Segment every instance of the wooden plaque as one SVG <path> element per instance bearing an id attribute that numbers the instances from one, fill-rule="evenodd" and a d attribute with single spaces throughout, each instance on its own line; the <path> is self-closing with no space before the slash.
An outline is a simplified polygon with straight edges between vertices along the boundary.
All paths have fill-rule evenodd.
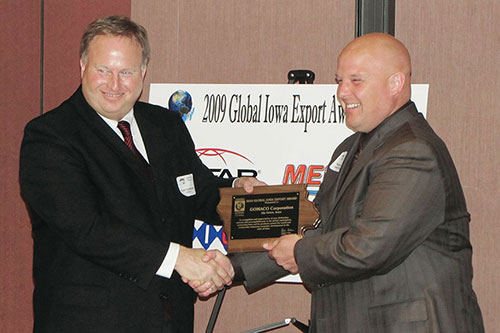
<path id="1" fill-rule="evenodd" d="M 319 213 L 313 203 L 308 200 L 308 192 L 305 184 L 290 184 L 292 185 L 255 186 L 253 193 L 248 193 L 242 188 L 220 188 L 220 194 L 221 198 L 217 210 L 223 222 L 228 242 L 228 253 L 241 252 L 263 251 L 263 243 L 272 241 L 283 235 L 295 233 L 303 236 L 306 230 L 314 228 L 319 217 Z"/>

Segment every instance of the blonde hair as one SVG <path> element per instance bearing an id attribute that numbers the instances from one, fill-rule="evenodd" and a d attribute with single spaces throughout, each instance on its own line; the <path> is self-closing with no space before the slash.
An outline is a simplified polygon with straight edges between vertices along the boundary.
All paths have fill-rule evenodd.
<path id="1" fill-rule="evenodd" d="M 94 38 L 99 35 L 104 35 L 123 36 L 136 39 L 140 44 L 142 51 L 142 67 L 144 70 L 149 62 L 151 52 L 146 29 L 142 26 L 134 22 L 127 17 L 121 16 L 107 16 L 109 17 L 99 18 L 88 25 L 82 36 L 80 44 L 80 56 L 83 62 L 87 63 L 87 54 L 89 45 Z"/>

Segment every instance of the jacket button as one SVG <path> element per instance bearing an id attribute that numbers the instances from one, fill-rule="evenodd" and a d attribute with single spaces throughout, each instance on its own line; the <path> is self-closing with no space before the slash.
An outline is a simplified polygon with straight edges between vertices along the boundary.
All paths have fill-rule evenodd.
<path id="1" fill-rule="evenodd" d="M 168 295 L 164 293 L 160 293 L 159 295 L 160 299 L 165 300 L 169 299 L 168 298 Z"/>

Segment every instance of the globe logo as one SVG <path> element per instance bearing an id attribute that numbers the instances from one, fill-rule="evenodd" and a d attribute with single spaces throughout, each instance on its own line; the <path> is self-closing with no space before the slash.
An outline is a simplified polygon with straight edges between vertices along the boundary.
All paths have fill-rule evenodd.
<path id="1" fill-rule="evenodd" d="M 190 94 L 186 91 L 182 90 L 178 90 L 173 93 L 169 99 L 168 104 L 169 109 L 178 113 L 181 115 L 183 120 L 185 121 L 188 115 L 192 109 L 192 98 Z M 192 117 L 192 112 L 190 118 Z"/>

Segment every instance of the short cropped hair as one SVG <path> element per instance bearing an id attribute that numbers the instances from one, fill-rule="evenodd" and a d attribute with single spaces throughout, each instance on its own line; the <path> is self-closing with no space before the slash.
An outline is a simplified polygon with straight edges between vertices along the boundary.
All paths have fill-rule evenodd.
<path id="1" fill-rule="evenodd" d="M 90 43 L 96 36 L 101 35 L 123 36 L 136 39 L 140 44 L 142 51 L 142 69 L 146 68 L 149 62 L 151 52 L 146 29 L 142 26 L 134 22 L 127 17 L 121 16 L 107 16 L 109 17 L 99 18 L 88 25 L 82 36 L 80 44 L 80 56 L 85 64 L 87 61 L 87 54 Z"/>

